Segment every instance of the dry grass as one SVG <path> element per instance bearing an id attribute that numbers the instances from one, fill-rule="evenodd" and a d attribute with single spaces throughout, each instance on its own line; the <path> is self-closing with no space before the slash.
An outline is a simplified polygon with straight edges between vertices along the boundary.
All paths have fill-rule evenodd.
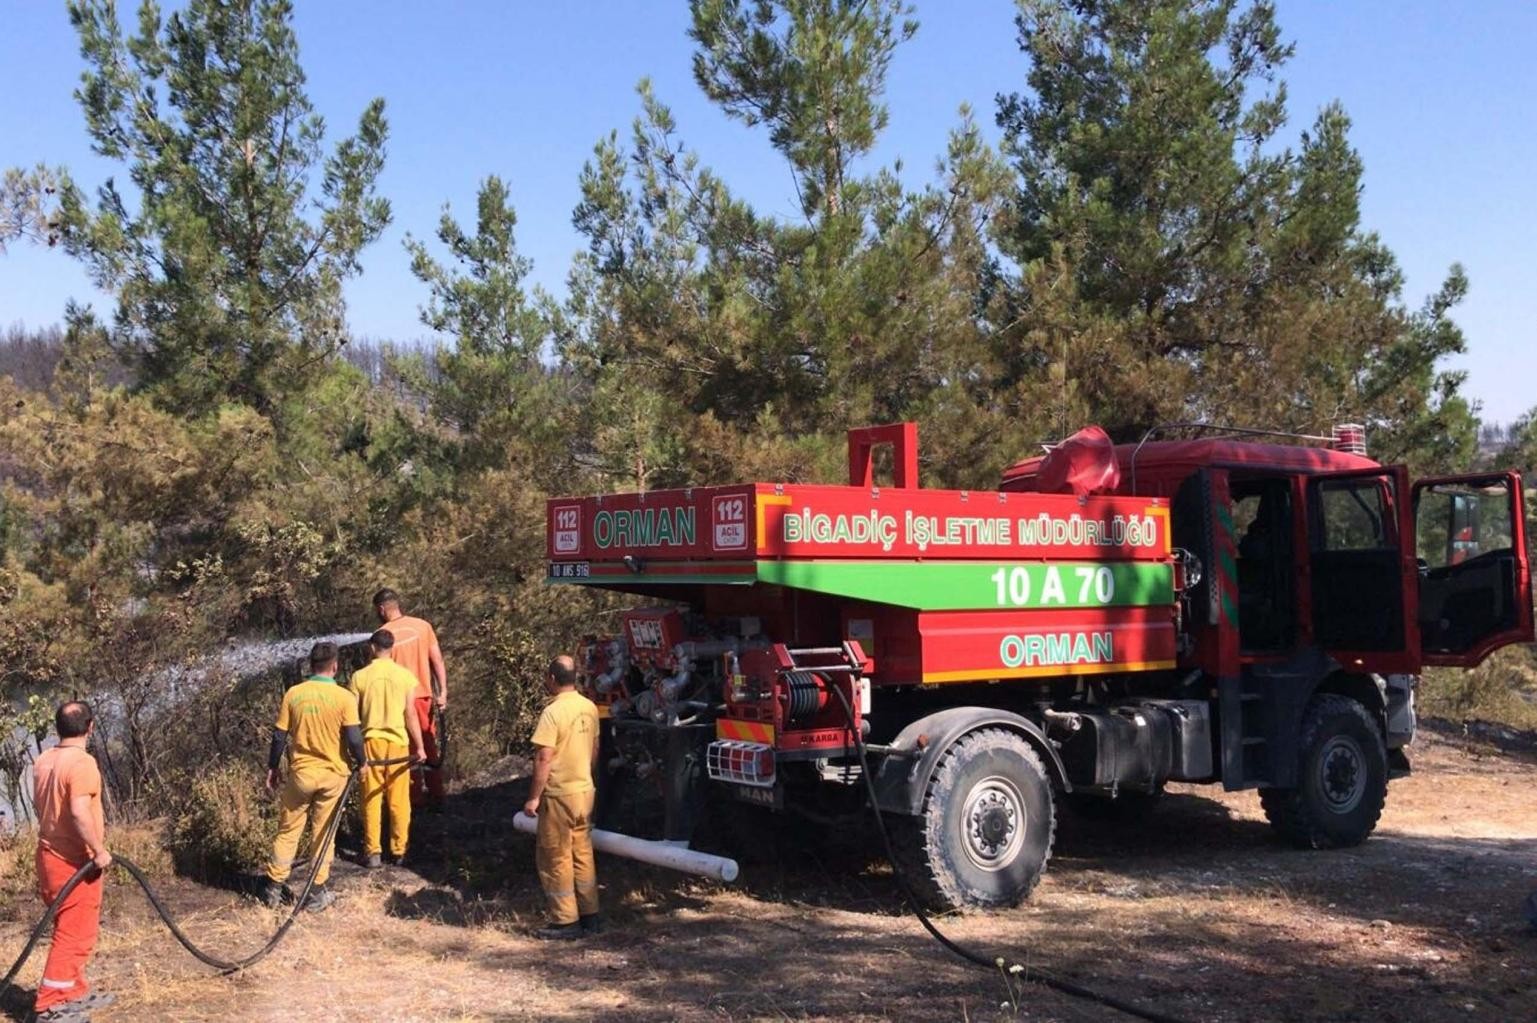
<path id="1" fill-rule="evenodd" d="M 130 891 L 113 892 L 95 975 L 122 1000 L 100 1023 L 133 1020 L 237 1021 L 750 1020 L 1110 1020 L 1113 1014 L 1027 985 L 1012 999 L 1003 979 L 963 967 L 941 954 L 909 917 L 895 913 L 892 880 L 882 868 L 858 878 L 828 878 L 813 866 L 748 866 L 740 888 L 726 889 L 606 859 L 600 865 L 612 932 L 591 944 L 550 947 L 526 936 L 539 911 L 527 839 L 500 829 L 518 794 L 515 781 L 463 794 L 455 812 L 422 825 L 451 855 L 417 873 L 341 871 L 342 902 L 324 915 L 305 918 L 274 956 L 243 976 L 215 977 L 177 949 Z M 1523 933 L 1518 903 L 1537 882 L 1537 770 L 1532 761 L 1427 735 L 1416 753 L 1416 774 L 1395 784 L 1379 835 L 1360 849 L 1330 854 L 1297 853 L 1272 843 L 1253 796 L 1187 788 L 1141 827 L 1065 820 L 1053 868 L 1031 903 L 1012 913 L 947 918 L 942 926 L 961 940 L 1154 1005 L 1181 1018 L 1202 1021 L 1391 1019 L 1400 1022 L 1537 1019 L 1537 940 Z M 258 945 L 278 916 L 233 894 L 170 881 L 165 885 L 190 932 L 223 954 Z M 0 929 L 0 943 L 11 948 L 20 924 Z"/>
<path id="2" fill-rule="evenodd" d="M 36 834 L 31 828 L 23 828 L 0 841 L 0 920 L 13 921 L 25 918 L 34 920 L 40 911 L 36 903 L 35 876 Z M 111 829 L 111 848 L 131 859 L 152 877 L 167 878 L 171 875 L 171 860 L 161 841 L 163 829 L 160 822 L 152 821 L 144 824 Z M 110 882 L 115 886 L 132 886 L 133 882 L 123 873 L 114 873 Z"/>
<path id="3" fill-rule="evenodd" d="M 1477 721 L 1519 730 L 1537 730 L 1537 648 L 1519 646 L 1502 649 L 1474 670 L 1430 669 L 1421 682 L 1418 701 L 1422 714 L 1456 721 Z"/>

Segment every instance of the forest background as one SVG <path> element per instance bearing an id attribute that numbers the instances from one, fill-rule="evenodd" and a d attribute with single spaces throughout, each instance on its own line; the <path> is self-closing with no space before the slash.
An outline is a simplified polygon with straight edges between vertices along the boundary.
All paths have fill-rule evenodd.
<path id="1" fill-rule="evenodd" d="M 889 119 L 883 83 L 920 24 L 902 0 L 692 0 L 692 75 L 712 104 L 767 138 L 795 184 L 794 213 L 765 212 L 737 195 L 645 81 L 632 125 L 596 140 L 570 220 L 584 241 L 559 299 L 534 286 L 516 238 L 515 190 L 488 173 L 474 207 L 416 227 L 401 255 L 428 295 L 420 317 L 432 344 L 361 342 L 349 334 L 342 290 L 393 217 L 378 182 L 389 153 L 386 99 L 320 116 L 307 95 L 291 5 L 283 0 L 192 0 L 167 15 L 151 2 L 125 16 L 106 0 L 69 0 L 84 67 L 77 98 L 93 151 L 120 167 L 109 180 L 78 181 L 61 165 L 9 168 L 0 184 L 0 273 L 6 245 L 60 245 L 113 301 L 101 309 L 71 303 L 59 329 L 10 331 L 0 343 L 0 795 L 24 808 L 21 780 L 56 699 L 77 694 L 101 706 L 102 756 L 119 814 L 195 820 L 199 808 L 249 796 L 276 693 L 272 679 L 213 654 L 253 641 L 366 628 L 369 593 L 387 583 L 440 627 L 453 683 L 454 769 L 484 762 L 524 742 L 546 659 L 611 614 L 612 602 L 543 583 L 545 496 L 758 479 L 837 480 L 848 426 L 919 420 L 925 486 L 986 487 L 1008 463 L 1090 422 L 1128 440 L 1158 422 L 1206 420 L 1325 435 L 1337 422 L 1365 422 L 1373 457 L 1424 473 L 1537 462 L 1534 417 L 1484 432 L 1449 360 L 1468 348 L 1453 315 L 1470 282 L 1456 263 L 1425 302 L 1410 307 L 1395 255 L 1361 218 L 1362 165 L 1344 106 L 1330 104 L 1300 130 L 1289 126 L 1284 73 L 1291 54 L 1271 3 L 1233 0 L 1020 0 L 1020 81 L 936 140 L 934 178 L 920 188 L 868 159 Z M 1521 649 L 1472 672 L 1431 675 L 1421 693 L 1431 712 L 1533 727 L 1537 661 Z M 975 118 L 995 118 L 1002 142 L 988 144 Z"/>

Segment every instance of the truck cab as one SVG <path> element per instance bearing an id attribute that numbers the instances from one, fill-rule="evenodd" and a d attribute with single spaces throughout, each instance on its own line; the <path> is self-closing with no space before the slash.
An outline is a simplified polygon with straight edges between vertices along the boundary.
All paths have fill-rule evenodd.
<path id="1" fill-rule="evenodd" d="M 1411 480 L 1404 466 L 1382 466 L 1365 455 L 1360 427 L 1346 427 L 1334 438 L 1290 438 L 1308 443 L 1266 443 L 1247 438 L 1247 431 L 1187 440 L 1150 440 L 1115 448 L 1121 476 L 1114 491 L 1169 498 L 1175 546 L 1197 566 L 1199 578 L 1182 595 L 1180 664 L 1213 681 L 1218 709 L 1218 759 L 1225 788 L 1293 789 L 1300 783 L 1297 749 L 1309 703 L 1324 693 L 1362 705 L 1381 732 L 1392 774 L 1408 771 L 1405 749 L 1414 736 L 1413 688 L 1423 666 L 1473 667 L 1502 645 L 1533 641 L 1532 599 L 1520 476 L 1510 471 Z M 1007 470 L 1001 489 L 1029 491 L 1038 485 L 1044 458 L 1032 458 Z"/>

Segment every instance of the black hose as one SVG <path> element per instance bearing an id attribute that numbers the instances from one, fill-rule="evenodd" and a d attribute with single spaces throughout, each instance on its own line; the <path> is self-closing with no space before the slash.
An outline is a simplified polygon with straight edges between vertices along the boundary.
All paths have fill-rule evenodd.
<path id="1" fill-rule="evenodd" d="M 44 914 L 33 930 L 25 947 L 0 984 L 0 1000 L 8 992 L 16 975 L 28 960 L 47 925 L 54 919 L 58 908 L 69 894 L 96 866 L 89 861 L 79 867 L 75 873 L 66 882 L 54 900 L 47 907 Z"/>
<path id="2" fill-rule="evenodd" d="M 434 730 L 436 746 L 436 756 L 432 762 L 423 766 L 427 770 L 442 770 L 446 761 L 448 749 L 448 734 L 446 724 L 446 708 L 438 707 L 435 703 L 432 714 L 434 721 Z"/>
<path id="3" fill-rule="evenodd" d="M 284 938 L 308 900 L 314 886 L 317 871 L 311 870 L 301 893 L 295 897 L 293 908 L 285 920 L 259 950 L 239 960 L 226 960 L 204 951 L 185 934 L 171 913 L 164 905 L 140 867 L 127 858 L 114 854 L 111 865 L 121 866 L 140 887 L 162 921 L 179 944 L 201 962 L 226 974 L 249 968 L 268 956 Z M 0 984 L 0 1000 L 8 992 L 16 976 L 30 957 L 48 924 L 54 919 L 60 906 L 78 884 L 97 869 L 94 863 L 86 862 L 67 880 L 34 928 L 25 947 Z M 345 786 L 323 830 L 312 858 L 318 863 L 334 843 L 344 809 L 361 770 L 355 768 L 349 775 Z M 408 757 L 369 762 L 366 766 L 381 767 L 410 762 Z"/>
<path id="4" fill-rule="evenodd" d="M 991 972 L 1001 971 L 1004 960 L 997 957 L 990 958 L 965 948 L 944 934 L 934 923 L 902 872 L 880 809 L 864 742 L 856 723 L 850 702 L 840 686 L 834 684 L 827 687 L 835 694 L 842 706 L 858 755 L 869 802 L 884 849 L 905 900 L 931 936 L 950 952 L 963 960 Z M 1184 1023 L 1177 1018 L 1084 987 L 1050 973 L 1033 968 L 1020 975 L 1022 979 L 1074 997 L 1091 1001 L 1152 1023 Z"/>

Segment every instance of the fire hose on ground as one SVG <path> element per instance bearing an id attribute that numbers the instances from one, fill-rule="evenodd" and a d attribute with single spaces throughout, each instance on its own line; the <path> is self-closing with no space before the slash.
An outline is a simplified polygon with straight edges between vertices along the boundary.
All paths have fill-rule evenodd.
<path id="1" fill-rule="evenodd" d="M 1001 961 L 967 949 L 941 932 L 896 866 L 898 862 L 877 801 L 864 743 L 855 725 L 852 707 L 840 687 L 829 687 L 839 700 L 853 734 L 869 801 L 883 846 L 905 900 L 928 933 L 954 956 L 990 972 L 999 971 Z M 307 902 L 316 880 L 312 870 L 286 919 L 259 950 L 239 960 L 225 960 L 203 950 L 188 937 L 162 902 L 140 867 L 123 857 L 114 855 L 113 864 L 122 866 L 140 887 L 170 933 L 193 957 L 224 974 L 242 971 L 263 960 L 283 940 Z M 1088 1000 L 1153 1023 L 1183 1023 L 1179 1019 L 1084 987 L 1037 968 L 1021 975 L 1021 979 L 1076 998 Z M 67 882 L 39 920 L 23 950 L 0 984 L 0 998 L 4 997 L 66 897 L 96 867 L 88 861 Z M 663 850 L 670 855 L 649 859 L 657 865 L 711 875 L 728 882 L 736 877 L 735 862 L 726 860 L 730 867 L 717 871 L 715 865 L 686 861 L 692 850 L 674 848 Z M 360 773 L 354 768 L 325 828 L 314 857 L 318 861 L 334 842 L 344 808 Z M 602 850 L 635 856 L 634 850 L 617 848 L 614 841 L 629 837 L 594 831 L 595 846 Z M 522 831 L 534 831 L 535 822 L 519 812 L 513 823 Z M 408 757 L 372 762 L 367 766 L 387 766 L 407 762 Z"/>
<path id="2" fill-rule="evenodd" d="M 965 961 L 991 972 L 1000 972 L 1005 960 L 997 956 L 991 958 L 966 948 L 944 934 L 931 919 L 920 900 L 902 873 L 879 806 L 864 742 L 856 723 L 849 699 L 838 685 L 827 687 L 839 700 L 854 741 L 869 802 L 883 847 L 904 898 L 927 932 L 948 951 Z M 1075 998 L 1091 1001 L 1152 1023 L 1184 1023 L 1177 1018 L 1084 987 L 1048 972 L 1033 967 L 1020 975 L 1022 980 L 1040 985 Z"/>
<path id="3" fill-rule="evenodd" d="M 111 866 L 121 866 L 140 887 L 161 920 L 180 945 L 199 961 L 225 974 L 237 972 L 251 967 L 266 957 L 281 943 L 307 902 L 315 883 L 316 871 L 311 871 L 288 916 L 259 950 L 238 960 L 223 959 L 205 951 L 189 938 L 163 903 L 140 867 L 127 858 L 114 854 Z M 49 924 L 53 921 L 59 908 L 74 889 L 96 869 L 94 863 L 86 862 L 69 878 L 33 929 L 28 941 L 0 984 L 0 1000 L 9 991 L 17 975 L 28 960 Z M 322 832 L 312 858 L 318 864 L 334 843 L 344 809 L 360 775 L 360 768 L 354 768 Z M 367 762 L 368 767 L 382 767 L 408 763 L 409 757 Z"/>

